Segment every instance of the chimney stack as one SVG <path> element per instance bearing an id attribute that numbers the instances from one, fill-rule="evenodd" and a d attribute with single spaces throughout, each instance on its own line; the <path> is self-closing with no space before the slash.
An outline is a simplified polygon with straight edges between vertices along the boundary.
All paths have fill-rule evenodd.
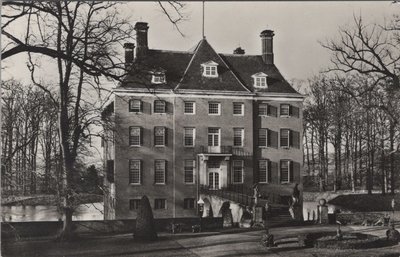
<path id="1" fill-rule="evenodd" d="M 129 68 L 129 67 L 134 61 L 134 52 L 135 44 L 133 43 L 126 43 L 124 44 L 125 54 L 125 68 Z"/>
<path id="2" fill-rule="evenodd" d="M 144 22 L 137 22 L 134 28 L 136 32 L 136 42 L 137 46 L 136 53 L 136 58 L 139 59 L 140 59 L 146 56 L 148 48 L 148 30 L 149 28 L 148 23 Z"/>
<path id="3" fill-rule="evenodd" d="M 262 58 L 265 64 L 272 64 L 274 63 L 273 44 L 273 40 L 274 32 L 271 30 L 263 30 L 260 35 L 261 39 L 262 47 Z"/>
<path id="4" fill-rule="evenodd" d="M 233 54 L 243 54 L 241 55 L 245 54 L 245 50 L 240 47 L 236 48 L 233 52 Z"/>

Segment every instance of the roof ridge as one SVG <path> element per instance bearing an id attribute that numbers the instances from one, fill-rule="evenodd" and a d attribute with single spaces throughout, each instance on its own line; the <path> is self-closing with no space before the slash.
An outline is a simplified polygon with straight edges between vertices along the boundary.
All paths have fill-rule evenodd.
<path id="1" fill-rule="evenodd" d="M 180 87 L 181 83 L 185 77 L 197 53 L 199 48 L 200 48 L 200 46 L 205 40 L 205 38 L 201 39 L 203 40 L 200 40 L 195 49 L 193 53 L 193 55 L 190 61 L 187 66 L 183 75 L 177 85 L 174 89 L 175 90 L 176 90 Z"/>
<path id="2" fill-rule="evenodd" d="M 172 50 L 156 49 L 148 49 L 151 51 L 167 52 L 170 53 L 184 53 L 191 54 L 194 52 L 186 51 Z"/>
<path id="3" fill-rule="evenodd" d="M 238 54 L 222 53 L 217 53 L 220 55 L 228 56 L 243 57 L 261 57 L 261 55 L 254 55 L 242 54 Z"/>

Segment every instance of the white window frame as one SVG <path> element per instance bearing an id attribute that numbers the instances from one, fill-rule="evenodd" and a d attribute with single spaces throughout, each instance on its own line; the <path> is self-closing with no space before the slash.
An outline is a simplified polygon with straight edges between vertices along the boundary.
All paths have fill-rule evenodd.
<path id="1" fill-rule="evenodd" d="M 139 113 L 142 112 L 142 101 L 138 99 L 130 99 L 128 103 L 129 107 L 129 112 Z M 131 106 L 135 105 L 132 103 L 137 102 L 139 105 L 138 110 L 133 110 L 135 109 Z"/>
<path id="2" fill-rule="evenodd" d="M 244 103 L 242 102 L 233 102 L 233 115 L 236 116 L 244 116 Z M 235 105 L 240 105 L 240 113 L 238 114 L 236 113 L 235 115 Z"/>
<path id="3" fill-rule="evenodd" d="M 232 184 L 243 184 L 244 182 L 244 160 L 233 160 L 232 167 Z M 236 182 L 235 179 L 235 167 L 240 167 L 235 165 L 237 163 L 241 163 L 240 168 L 241 166 L 241 180 L 240 182 Z"/>
<path id="4" fill-rule="evenodd" d="M 286 149 L 290 148 L 291 143 L 290 140 L 291 134 L 291 130 L 287 128 L 283 128 L 278 132 L 280 132 L 279 139 L 279 144 L 281 148 L 285 148 Z M 288 131 L 288 133 L 287 146 L 283 146 L 282 143 L 282 132 L 284 131 Z"/>
<path id="5" fill-rule="evenodd" d="M 221 128 L 211 127 L 209 127 L 207 131 L 208 133 L 207 139 L 208 143 L 207 143 L 209 147 L 217 147 L 221 146 Z M 218 136 L 218 140 L 217 145 L 215 145 L 215 136 Z M 210 132 L 210 129 L 215 129 L 218 131 L 216 132 Z M 213 144 L 214 145 L 210 145 L 210 136 L 212 137 L 211 141 Z"/>
<path id="6" fill-rule="evenodd" d="M 152 74 L 152 76 L 151 83 L 154 84 L 162 84 L 166 83 L 166 81 L 165 74 L 163 73 L 158 73 L 156 74 Z"/>
<path id="7" fill-rule="evenodd" d="M 166 183 L 166 174 L 167 164 L 166 160 L 158 159 L 154 161 L 154 184 L 159 185 L 165 185 Z M 160 170 L 157 169 L 157 165 L 158 163 L 162 163 L 162 169 Z M 162 175 L 162 181 L 157 181 L 157 179 L 160 174 Z M 162 173 L 159 173 L 160 172 Z"/>
<path id="8" fill-rule="evenodd" d="M 260 159 L 258 162 L 259 179 L 259 183 L 266 184 L 270 183 L 272 181 L 269 181 L 268 176 L 270 172 L 269 167 L 269 160 L 267 159 Z M 264 174 L 265 176 L 265 181 L 262 181 L 261 178 L 261 163 L 264 163 L 265 167 L 265 172 L 264 170 L 265 174 Z"/>
<path id="9" fill-rule="evenodd" d="M 201 74 L 205 77 L 218 77 L 218 72 L 217 65 L 203 65 L 203 74 Z"/>
<path id="10" fill-rule="evenodd" d="M 234 134 L 233 145 L 235 147 L 243 147 L 244 145 L 244 128 L 234 128 L 233 130 Z M 235 142 L 235 137 L 236 139 L 235 132 L 239 131 L 240 129 L 240 145 L 236 145 Z"/>
<path id="11" fill-rule="evenodd" d="M 195 177 L 196 165 L 196 161 L 191 159 L 188 159 L 184 160 L 184 183 L 187 184 L 194 184 L 195 182 Z M 192 176 L 191 182 L 187 182 L 186 178 L 187 178 L 186 174 L 187 170 L 189 173 L 189 169 L 187 168 L 191 168 Z M 188 166 L 187 167 L 186 162 L 192 162 L 192 166 Z"/>
<path id="12" fill-rule="evenodd" d="M 208 115 L 215 116 L 221 115 L 221 103 L 219 102 L 209 102 L 208 105 Z M 218 113 L 210 113 L 210 105 L 212 105 L 213 104 L 217 104 L 218 108 Z"/>
<path id="13" fill-rule="evenodd" d="M 158 126 L 154 127 L 154 146 L 157 147 L 162 147 L 166 146 L 166 128 L 161 126 Z M 162 129 L 163 131 L 163 136 L 162 134 L 163 139 L 163 143 L 161 144 L 157 144 L 157 137 L 162 137 L 157 135 L 156 134 L 156 130 L 158 129 Z"/>
<path id="14" fill-rule="evenodd" d="M 193 101 L 185 101 L 184 104 L 184 114 L 188 115 L 192 115 L 196 114 L 196 103 Z M 192 104 L 193 112 L 186 112 L 186 104 L 190 104 L 190 103 Z"/>
<path id="15" fill-rule="evenodd" d="M 290 104 L 281 104 L 279 109 L 279 113 L 280 117 L 290 117 Z M 282 114 L 282 108 L 283 106 L 287 106 L 287 114 Z"/>
<path id="16" fill-rule="evenodd" d="M 259 103 L 258 108 L 258 116 L 262 116 L 266 117 L 264 116 L 270 116 L 268 115 L 268 111 L 269 105 L 266 103 Z M 261 114 L 260 110 L 261 108 L 259 107 L 263 106 L 267 107 L 265 109 L 265 114 Z"/>
<path id="17" fill-rule="evenodd" d="M 258 143 L 259 141 L 258 146 L 260 148 L 267 148 L 268 146 L 268 133 L 269 133 L 267 128 L 260 128 L 258 131 Z M 265 145 L 261 145 L 260 140 L 261 135 L 261 131 L 265 131 Z"/>
<path id="18" fill-rule="evenodd" d="M 137 159 L 130 159 L 129 162 L 129 184 L 134 185 L 141 185 L 142 165 L 142 164 L 141 160 Z M 131 163 L 136 162 L 139 164 L 138 174 L 139 172 L 138 178 L 138 182 L 131 182 L 132 178 L 131 180 L 131 176 L 132 168 L 133 164 Z"/>
<path id="19" fill-rule="evenodd" d="M 255 78 L 254 76 L 254 81 L 255 79 L 254 84 L 255 82 L 254 86 L 260 88 L 265 88 L 267 87 L 267 83 L 266 78 L 265 76 L 256 76 Z"/>
<path id="20" fill-rule="evenodd" d="M 142 140 L 142 128 L 137 126 L 130 126 L 129 129 L 129 146 L 135 147 L 139 147 L 143 144 L 141 144 Z M 132 135 L 131 134 L 133 129 L 137 129 L 139 130 L 139 134 L 138 136 L 139 140 L 138 144 L 131 144 L 131 139 Z"/>
<path id="21" fill-rule="evenodd" d="M 291 169 L 291 162 L 293 161 L 289 160 L 281 160 L 280 163 L 279 171 L 280 175 L 280 183 L 282 184 L 286 184 L 291 183 L 290 179 L 291 173 L 292 172 Z M 282 163 L 285 162 L 286 162 L 288 166 L 287 180 L 283 180 L 282 177 L 283 179 L 282 172 Z"/>
<path id="22" fill-rule="evenodd" d="M 183 139 L 183 143 L 184 147 L 193 147 L 195 146 L 196 136 L 196 129 L 192 127 L 184 127 Z M 186 145 L 186 129 L 192 129 L 192 133 L 193 143 L 192 145 Z"/>

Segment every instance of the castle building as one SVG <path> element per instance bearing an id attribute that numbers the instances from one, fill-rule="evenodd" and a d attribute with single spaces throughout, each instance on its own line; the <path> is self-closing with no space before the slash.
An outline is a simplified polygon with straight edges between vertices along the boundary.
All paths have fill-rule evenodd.
<path id="1" fill-rule="evenodd" d="M 115 88 L 102 115 L 112 121 L 113 128 L 105 131 L 108 139 L 103 142 L 106 171 L 105 219 L 126 219 L 135 218 L 140 198 L 145 195 L 149 198 L 155 218 L 196 217 L 200 186 L 215 190 L 234 188 L 251 188 L 256 182 L 261 195 L 275 194 L 284 198 L 290 196 L 296 182 L 301 186 L 302 148 L 302 110 L 303 96 L 291 87 L 274 64 L 273 43 L 274 31 L 268 30 L 261 31 L 261 55 L 246 55 L 243 49 L 237 48 L 233 54 L 218 54 L 204 37 L 191 51 L 176 51 L 148 49 L 148 24 L 140 21 L 134 26 L 137 33 L 136 44 L 130 43 L 125 44 L 125 62 L 131 73 Z"/>

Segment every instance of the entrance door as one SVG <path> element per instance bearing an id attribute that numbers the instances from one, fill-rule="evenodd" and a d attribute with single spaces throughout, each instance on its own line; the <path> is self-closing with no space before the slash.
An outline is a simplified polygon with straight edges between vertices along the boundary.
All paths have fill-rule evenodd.
<path id="1" fill-rule="evenodd" d="M 213 190 L 218 190 L 219 188 L 219 173 L 215 172 L 209 172 L 209 188 Z"/>
<path id="2" fill-rule="evenodd" d="M 208 146 L 209 152 L 214 153 L 219 153 L 220 151 L 220 128 L 208 128 Z"/>

